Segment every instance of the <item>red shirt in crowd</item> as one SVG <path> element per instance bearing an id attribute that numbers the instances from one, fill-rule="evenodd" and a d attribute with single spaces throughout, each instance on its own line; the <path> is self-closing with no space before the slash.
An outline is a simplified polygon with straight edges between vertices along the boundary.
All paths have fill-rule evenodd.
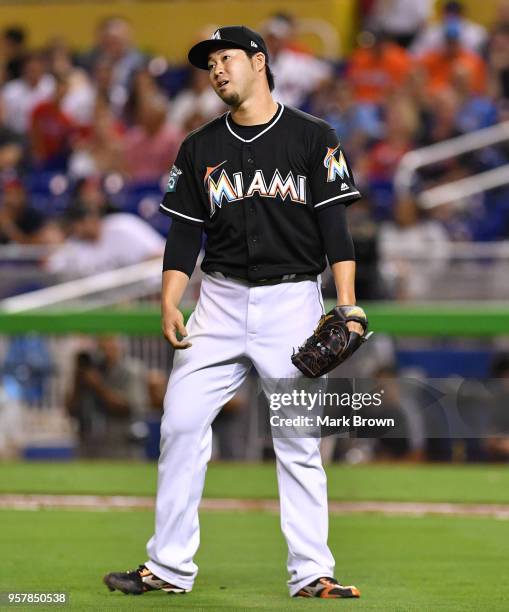
<path id="1" fill-rule="evenodd" d="M 45 162 L 64 154 L 68 151 L 71 137 L 75 129 L 74 122 L 63 112 L 58 103 L 52 100 L 47 100 L 38 104 L 33 110 L 31 120 L 31 132 L 32 152 L 36 160 L 40 162 Z"/>
<path id="2" fill-rule="evenodd" d="M 168 123 L 163 125 L 156 134 L 150 135 L 140 126 L 134 126 L 128 130 L 125 136 L 123 147 L 125 169 L 132 180 L 143 181 L 159 180 L 162 175 L 169 170 L 176 157 L 184 135 L 179 129 Z"/>

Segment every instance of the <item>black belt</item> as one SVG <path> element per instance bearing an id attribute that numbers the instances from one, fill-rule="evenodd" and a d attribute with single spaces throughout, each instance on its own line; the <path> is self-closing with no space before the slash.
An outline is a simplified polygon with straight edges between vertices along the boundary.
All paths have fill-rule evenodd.
<path id="1" fill-rule="evenodd" d="M 291 283 L 305 281 L 317 281 L 317 275 L 307 274 L 290 274 L 253 281 L 234 275 L 221 272 L 211 272 L 210 275 L 216 278 L 230 279 L 245 285 L 253 287 L 256 286 L 266 286 L 275 285 L 283 283 Z"/>

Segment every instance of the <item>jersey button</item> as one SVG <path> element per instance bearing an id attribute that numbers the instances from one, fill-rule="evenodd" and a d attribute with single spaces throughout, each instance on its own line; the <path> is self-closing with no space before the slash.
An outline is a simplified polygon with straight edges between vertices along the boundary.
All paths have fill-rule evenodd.
<path id="1" fill-rule="evenodd" d="M 250 270 L 252 271 L 256 271 L 258 270 L 258 266 L 254 265 L 256 266 L 250 266 Z"/>
<path id="2" fill-rule="evenodd" d="M 247 160 L 249 164 L 254 164 L 254 159 L 250 157 L 250 158 L 247 159 Z"/>

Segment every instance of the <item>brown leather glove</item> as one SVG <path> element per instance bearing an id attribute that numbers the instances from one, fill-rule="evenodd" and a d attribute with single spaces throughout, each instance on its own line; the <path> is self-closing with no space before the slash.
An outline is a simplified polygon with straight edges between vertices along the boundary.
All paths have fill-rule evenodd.
<path id="1" fill-rule="evenodd" d="M 362 308 L 358 306 L 342 305 L 335 308 L 321 317 L 317 327 L 314 332 L 298 350 L 292 354 L 291 361 L 306 377 L 315 378 L 322 376 L 337 367 L 347 359 L 371 336 L 372 332 L 368 334 L 368 320 Z M 346 324 L 350 321 L 355 321 L 362 325 L 364 331 L 363 335 L 349 331 Z"/>

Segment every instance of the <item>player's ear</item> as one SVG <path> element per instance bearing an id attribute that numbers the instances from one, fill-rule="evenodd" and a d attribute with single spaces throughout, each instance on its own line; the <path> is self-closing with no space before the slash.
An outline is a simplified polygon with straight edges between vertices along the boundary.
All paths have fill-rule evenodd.
<path id="1" fill-rule="evenodd" d="M 253 65 L 255 69 L 257 72 L 261 72 L 265 70 L 266 59 L 265 55 L 261 52 L 254 54 L 252 58 Z"/>

